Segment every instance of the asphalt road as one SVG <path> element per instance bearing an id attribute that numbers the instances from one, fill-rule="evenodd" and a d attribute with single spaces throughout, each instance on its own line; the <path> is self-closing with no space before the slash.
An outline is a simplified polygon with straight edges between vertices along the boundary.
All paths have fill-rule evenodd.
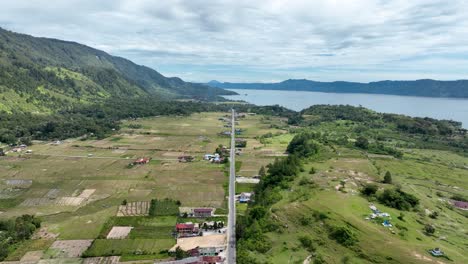
<path id="1" fill-rule="evenodd" d="M 226 259 L 228 264 L 236 264 L 236 234 L 235 229 L 236 225 L 235 192 L 235 130 L 235 112 L 236 111 L 232 110 L 231 127 L 232 128 L 231 133 L 230 159 L 230 166 L 229 189 L 229 199 L 228 203 L 229 211 L 228 219 L 227 240 L 228 244 L 227 249 Z"/>

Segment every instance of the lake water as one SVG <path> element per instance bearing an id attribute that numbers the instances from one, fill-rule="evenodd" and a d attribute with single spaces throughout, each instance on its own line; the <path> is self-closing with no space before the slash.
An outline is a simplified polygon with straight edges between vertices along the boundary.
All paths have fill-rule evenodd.
<path id="1" fill-rule="evenodd" d="M 378 112 L 402 114 L 415 117 L 429 117 L 439 119 L 448 119 L 462 122 L 464 128 L 468 128 L 468 99 L 436 98 L 405 96 L 362 94 L 328 93 L 317 92 L 295 91 L 265 90 L 235 89 L 228 89 L 237 92 L 240 95 L 225 96 L 225 98 L 233 100 L 241 100 L 258 105 L 273 105 L 277 104 L 293 110 L 298 111 L 313 105 L 321 104 L 362 106 L 374 110 Z"/>

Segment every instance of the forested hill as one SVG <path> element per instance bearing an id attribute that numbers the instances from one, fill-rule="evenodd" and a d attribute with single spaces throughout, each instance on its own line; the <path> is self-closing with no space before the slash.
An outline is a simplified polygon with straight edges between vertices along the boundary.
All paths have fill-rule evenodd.
<path id="1" fill-rule="evenodd" d="M 124 58 L 112 56 L 104 52 L 78 43 L 46 38 L 39 38 L 12 32 L 0 28 L 0 111 L 17 111 L 48 112 L 68 106 L 90 102 L 94 102 L 111 97 L 121 97 L 156 96 L 160 98 L 179 98 L 208 99 L 224 94 L 230 94 L 230 92 L 200 84 L 189 83 L 177 78 L 167 78 L 151 68 L 138 65 Z"/>
<path id="2" fill-rule="evenodd" d="M 409 96 L 440 97 L 468 98 L 468 80 L 446 81 L 440 81 L 427 79 L 412 81 L 384 81 L 365 83 L 339 81 L 333 82 L 320 82 L 303 79 L 299 80 L 288 80 L 277 83 L 235 83 L 212 81 L 207 84 L 213 87 L 217 87 L 227 89 L 253 89 L 276 90 L 314 91 L 317 92 L 342 93 L 358 93 L 381 94 Z"/>

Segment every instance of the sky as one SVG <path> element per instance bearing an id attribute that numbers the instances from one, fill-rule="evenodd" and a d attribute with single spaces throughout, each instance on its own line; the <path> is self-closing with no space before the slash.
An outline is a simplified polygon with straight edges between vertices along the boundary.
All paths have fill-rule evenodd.
<path id="1" fill-rule="evenodd" d="M 427 78 L 445 80 L 468 79 L 468 0 L 292 0 L 231 0 L 98 0 L 0 0 L 0 27 L 17 32 L 79 42 L 153 68 L 167 76 L 178 76 L 188 81 L 205 82 L 212 80 L 235 82 L 275 82 L 287 79 L 308 79 L 320 81 L 331 81 L 340 80 L 365 82 L 383 80 L 410 80 Z"/>

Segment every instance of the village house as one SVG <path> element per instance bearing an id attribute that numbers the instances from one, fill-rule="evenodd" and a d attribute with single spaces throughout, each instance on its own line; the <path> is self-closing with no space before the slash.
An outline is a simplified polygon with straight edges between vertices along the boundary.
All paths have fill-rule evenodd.
<path id="1" fill-rule="evenodd" d="M 468 202 L 460 201 L 454 201 L 453 204 L 456 208 L 464 210 L 468 210 Z"/>
<path id="2" fill-rule="evenodd" d="M 204 207 L 179 207 L 179 212 L 181 217 L 192 217 L 201 218 L 212 217 L 214 213 L 215 209 L 214 208 Z"/>
<path id="3" fill-rule="evenodd" d="M 187 222 L 189 223 L 180 223 L 176 224 L 176 230 L 178 237 L 184 237 L 197 236 L 199 233 L 199 227 L 198 223 L 193 224 L 195 223 Z"/>
<path id="4" fill-rule="evenodd" d="M 138 165 L 146 164 L 150 162 L 150 158 L 140 158 L 136 160 L 133 162 L 133 166 L 134 165 L 140 164 Z"/>
<path id="5" fill-rule="evenodd" d="M 239 198 L 239 202 L 242 203 L 246 203 L 250 202 L 252 194 L 253 193 L 248 192 L 244 192 L 240 194 Z"/>
<path id="6" fill-rule="evenodd" d="M 193 210 L 193 216 L 198 218 L 202 218 L 211 217 L 213 216 L 214 210 L 213 208 L 196 208 L 194 209 Z"/>

